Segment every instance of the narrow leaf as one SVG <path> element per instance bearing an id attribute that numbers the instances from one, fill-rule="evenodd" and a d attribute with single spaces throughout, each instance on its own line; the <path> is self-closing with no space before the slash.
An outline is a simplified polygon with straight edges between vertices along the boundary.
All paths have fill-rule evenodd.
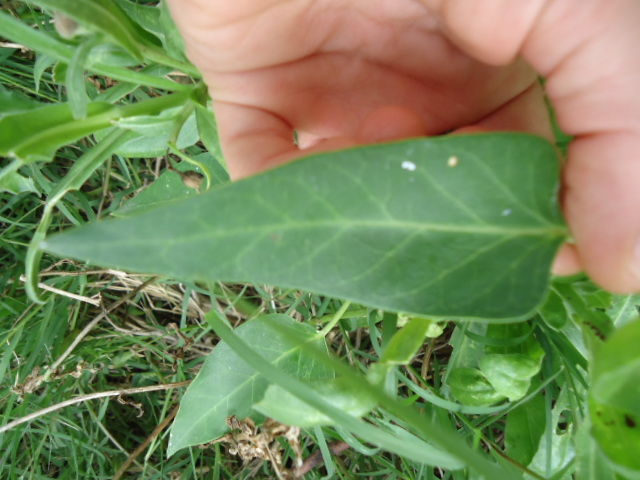
<path id="1" fill-rule="evenodd" d="M 141 49 L 145 43 L 126 14 L 120 8 L 117 3 L 110 0 L 76 0 L 72 2 L 65 0 L 32 0 L 40 6 L 62 12 L 83 25 L 90 27 L 94 31 L 98 31 L 124 47 L 139 59 L 143 58 Z"/>
<path id="2" fill-rule="evenodd" d="M 421 139 L 317 155 L 190 199 L 128 219 L 98 223 L 51 238 L 42 246 L 52 253 L 82 259 L 97 264 L 197 280 L 249 281 L 305 289 L 389 310 L 425 315 L 497 319 L 522 318 L 538 306 L 546 291 L 551 261 L 566 234 L 557 203 L 558 167 L 552 146 L 540 138 L 522 134 L 490 134 Z"/>
<path id="3" fill-rule="evenodd" d="M 58 148 L 75 141 L 94 132 L 111 126 L 114 121 L 131 116 L 158 114 L 164 110 L 184 103 L 190 93 L 185 92 L 157 98 L 125 106 L 114 106 L 101 102 L 92 102 L 87 107 L 87 118 L 79 120 L 74 118 L 72 110 L 69 104 L 48 105 L 32 110 L 11 114 L 0 118 L 0 156 L 7 156 L 22 159 L 25 163 L 37 161 L 50 161 Z"/>

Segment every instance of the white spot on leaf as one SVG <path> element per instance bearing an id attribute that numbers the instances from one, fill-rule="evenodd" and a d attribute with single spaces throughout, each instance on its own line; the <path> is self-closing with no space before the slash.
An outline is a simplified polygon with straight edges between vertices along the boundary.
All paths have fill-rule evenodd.
<path id="1" fill-rule="evenodd" d="M 416 164 L 410 161 L 403 161 L 401 166 L 402 166 L 403 169 L 410 171 L 415 171 L 417 168 Z"/>
<path id="2" fill-rule="evenodd" d="M 456 156 L 450 156 L 447 161 L 447 165 L 450 167 L 454 167 L 458 166 L 459 162 L 459 158 Z"/>

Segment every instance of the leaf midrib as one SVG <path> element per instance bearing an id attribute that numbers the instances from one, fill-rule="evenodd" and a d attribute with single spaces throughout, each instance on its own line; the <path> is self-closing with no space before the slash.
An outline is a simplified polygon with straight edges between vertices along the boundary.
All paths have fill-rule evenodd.
<path id="1" fill-rule="evenodd" d="M 244 226 L 240 228 L 222 228 L 214 230 L 216 227 L 211 226 L 212 231 L 196 234 L 186 234 L 170 239 L 163 237 L 157 237 L 153 239 L 142 239 L 138 241 L 128 238 L 126 240 L 127 245 L 142 245 L 147 246 L 156 244 L 165 246 L 169 243 L 178 243 L 216 238 L 224 238 L 243 235 L 250 235 L 274 233 L 281 233 L 285 231 L 323 229 L 342 229 L 373 228 L 383 230 L 404 230 L 412 232 L 430 232 L 506 236 L 562 237 L 567 235 L 567 229 L 560 225 L 549 224 L 549 226 L 533 227 L 519 227 L 480 225 L 467 226 L 463 225 L 424 223 L 402 221 L 338 220 L 312 222 L 308 221 L 291 223 L 270 224 L 262 226 Z M 50 249 L 50 244 L 45 241 L 41 246 L 45 249 Z M 105 241 L 114 246 L 113 238 Z M 100 242 L 95 241 L 91 243 L 93 247 Z"/>

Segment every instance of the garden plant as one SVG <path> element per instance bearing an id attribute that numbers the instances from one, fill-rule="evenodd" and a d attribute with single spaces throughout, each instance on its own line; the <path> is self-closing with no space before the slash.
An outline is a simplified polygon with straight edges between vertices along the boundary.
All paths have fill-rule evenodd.
<path id="1" fill-rule="evenodd" d="M 183 43 L 164 3 L 142 0 L 10 0 L 0 8 L 0 478 L 183 478 L 580 479 L 640 479 L 640 295 L 614 295 L 599 288 L 584 275 L 551 278 L 549 271 L 559 247 L 571 238 L 559 205 L 561 157 L 571 139 L 557 129 L 555 145 L 533 135 L 514 133 L 464 134 L 415 139 L 314 155 L 238 182 L 230 182 L 216 133 L 216 122 L 200 72 L 185 58 Z"/>

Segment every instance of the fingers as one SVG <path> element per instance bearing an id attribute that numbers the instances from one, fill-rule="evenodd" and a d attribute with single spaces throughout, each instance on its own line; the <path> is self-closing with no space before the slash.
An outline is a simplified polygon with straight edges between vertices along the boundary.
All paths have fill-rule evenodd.
<path id="1" fill-rule="evenodd" d="M 356 139 L 345 137 L 339 137 L 328 140 L 315 140 L 307 148 L 301 149 L 294 143 L 294 131 L 291 125 L 273 113 L 256 108 L 242 105 L 222 102 L 215 102 L 214 107 L 218 123 L 222 149 L 225 153 L 231 178 L 237 180 L 280 165 L 309 154 L 346 148 L 360 144 Z"/>
<path id="2" fill-rule="evenodd" d="M 531 0 L 527 2 L 464 0 L 423 0 L 437 12 L 453 39 L 469 53 L 487 62 L 498 64 L 509 62 L 519 53 L 547 79 L 546 88 L 563 130 L 576 137 L 569 151 L 569 160 L 565 170 L 563 200 L 565 213 L 576 242 L 577 259 L 590 276 L 605 288 L 617 292 L 640 291 L 640 96 L 636 93 L 640 80 L 640 57 L 636 54 L 640 41 L 640 3 L 635 0 Z"/>

